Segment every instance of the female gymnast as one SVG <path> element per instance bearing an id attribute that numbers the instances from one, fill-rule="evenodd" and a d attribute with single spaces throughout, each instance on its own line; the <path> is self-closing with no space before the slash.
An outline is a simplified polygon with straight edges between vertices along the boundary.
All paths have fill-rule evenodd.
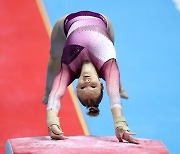
<path id="1" fill-rule="evenodd" d="M 114 35 L 111 23 L 107 17 L 99 13 L 88 11 L 82 11 L 70 14 L 63 17 L 58 21 L 53 28 L 51 38 L 51 43 L 50 58 L 47 73 L 46 90 L 43 99 L 43 103 L 47 104 L 47 122 L 49 133 L 52 139 L 65 139 L 60 124 L 58 113 L 60 109 L 60 100 L 64 94 L 66 89 L 75 79 L 79 78 L 78 83 L 76 88 L 78 97 L 82 105 L 88 109 L 88 115 L 92 116 L 96 116 L 100 113 L 98 107 L 103 95 L 103 86 L 99 79 L 101 78 L 105 80 L 106 84 L 106 88 L 109 96 L 111 109 L 114 122 L 115 132 L 116 136 L 120 142 L 127 141 L 133 143 L 139 143 L 137 139 L 133 138 L 122 112 L 120 97 L 124 98 L 128 98 L 127 94 L 120 83 L 120 75 L 116 59 L 116 52 L 113 44 L 114 42 Z"/>

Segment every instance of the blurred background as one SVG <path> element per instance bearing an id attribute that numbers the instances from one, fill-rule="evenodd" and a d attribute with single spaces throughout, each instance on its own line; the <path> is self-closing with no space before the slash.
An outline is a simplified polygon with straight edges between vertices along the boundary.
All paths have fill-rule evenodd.
<path id="1" fill-rule="evenodd" d="M 180 137 L 180 115 L 179 111 L 180 81 L 180 0 L 143 0 L 129 1 L 115 0 L 111 1 L 101 0 L 91 1 L 75 0 L 52 0 L 31 1 L 25 0 L 11 1 L 0 0 L 0 94 L 0 153 L 3 153 L 6 140 L 12 138 L 48 135 L 45 120 L 45 106 L 41 102 L 45 87 L 46 71 L 49 55 L 50 41 L 49 43 L 51 30 L 57 20 L 66 14 L 82 10 L 89 10 L 105 14 L 111 21 L 113 25 L 115 36 L 115 46 L 117 53 L 117 58 L 121 75 L 121 81 L 129 96 L 128 100 L 122 100 L 123 111 L 131 131 L 137 133 L 136 138 L 143 138 L 161 140 L 171 154 L 176 154 L 180 153 L 180 149 L 178 141 Z M 86 109 L 81 106 L 76 100 L 74 89 L 78 81 L 75 81 L 71 87 L 67 91 L 62 103 L 60 114 L 62 126 L 65 135 L 81 135 L 114 136 L 113 122 L 109 103 L 109 99 L 105 89 L 103 99 L 100 108 L 100 115 L 96 118 L 91 118 L 86 115 Z"/>

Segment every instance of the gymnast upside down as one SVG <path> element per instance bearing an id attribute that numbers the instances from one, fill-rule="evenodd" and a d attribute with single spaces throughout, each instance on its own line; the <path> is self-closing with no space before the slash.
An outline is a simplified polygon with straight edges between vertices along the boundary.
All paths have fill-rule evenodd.
<path id="1" fill-rule="evenodd" d="M 112 25 L 107 17 L 99 13 L 88 11 L 81 11 L 67 15 L 58 20 L 53 28 L 51 36 L 51 41 L 50 58 L 47 71 L 46 90 L 43 99 L 43 103 L 47 104 L 47 123 L 50 135 L 52 139 L 65 139 L 60 124 L 60 120 L 58 116 L 60 108 L 60 100 L 63 96 L 68 85 L 70 85 L 74 80 L 78 78 L 78 83 L 76 88 L 77 92 L 77 96 L 82 105 L 88 109 L 88 116 L 96 116 L 100 113 L 98 108 L 103 96 L 103 85 L 100 81 L 101 77 L 106 83 L 106 88 L 110 101 L 110 105 L 114 122 L 115 132 L 116 136 L 120 142 L 127 141 L 131 143 L 139 143 L 137 139 L 132 136 L 122 112 L 121 97 L 127 99 L 128 95 L 120 83 L 120 74 L 116 59 L 116 51 L 114 45 L 114 35 Z"/>

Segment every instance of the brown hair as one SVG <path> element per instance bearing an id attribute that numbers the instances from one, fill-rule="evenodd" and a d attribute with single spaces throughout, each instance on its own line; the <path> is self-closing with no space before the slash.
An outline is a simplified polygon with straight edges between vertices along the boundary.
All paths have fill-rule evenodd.
<path id="1" fill-rule="evenodd" d="M 101 88 L 101 93 L 98 95 L 99 96 L 93 99 L 88 99 L 82 100 L 80 96 L 78 95 L 77 95 L 79 100 L 83 106 L 85 106 L 88 110 L 87 114 L 90 116 L 94 116 L 94 117 L 99 115 L 100 110 L 98 109 L 100 108 L 98 108 L 103 96 L 103 88 Z"/>

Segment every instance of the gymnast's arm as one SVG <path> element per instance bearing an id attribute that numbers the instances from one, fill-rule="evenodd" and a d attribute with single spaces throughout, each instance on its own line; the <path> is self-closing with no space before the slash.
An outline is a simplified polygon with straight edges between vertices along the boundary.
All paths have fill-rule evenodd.
<path id="1" fill-rule="evenodd" d="M 60 106 L 60 101 L 61 99 L 64 95 L 67 87 L 73 82 L 75 78 L 74 74 L 71 70 L 68 65 L 62 63 L 62 66 L 60 70 L 56 76 L 53 82 L 53 84 L 49 97 L 47 106 L 47 110 L 52 110 L 56 112 L 57 113 L 59 112 Z"/>
<path id="2" fill-rule="evenodd" d="M 46 80 L 46 87 L 43 99 L 43 103 L 47 104 L 50 91 L 51 91 L 52 85 L 54 79 L 61 67 L 61 57 L 63 52 L 63 48 L 65 43 L 66 37 L 64 33 L 64 20 L 66 16 L 65 16 L 60 19 L 60 20 L 56 22 L 55 26 L 53 28 L 51 35 L 51 43 L 50 54 L 50 58 L 48 64 Z"/>
<path id="3" fill-rule="evenodd" d="M 120 142 L 123 142 L 123 139 L 131 143 L 139 144 L 139 141 L 131 136 L 132 134 L 128 131 L 130 131 L 127 124 L 125 119 L 123 116 L 121 103 L 120 98 L 119 89 L 120 75 L 119 71 L 118 66 L 115 59 L 111 59 L 105 63 L 102 68 L 102 77 L 106 82 L 106 86 L 107 90 L 110 100 L 111 111 L 113 116 L 114 124 L 116 135 L 116 136 Z"/>
<path id="4" fill-rule="evenodd" d="M 102 77 L 106 82 L 106 86 L 107 92 L 109 96 L 110 102 L 111 110 L 113 117 L 113 119 L 115 119 L 119 116 L 122 116 L 122 110 L 120 98 L 119 89 L 120 75 L 118 67 L 115 59 L 111 59 L 105 63 L 101 69 L 102 73 Z"/>

